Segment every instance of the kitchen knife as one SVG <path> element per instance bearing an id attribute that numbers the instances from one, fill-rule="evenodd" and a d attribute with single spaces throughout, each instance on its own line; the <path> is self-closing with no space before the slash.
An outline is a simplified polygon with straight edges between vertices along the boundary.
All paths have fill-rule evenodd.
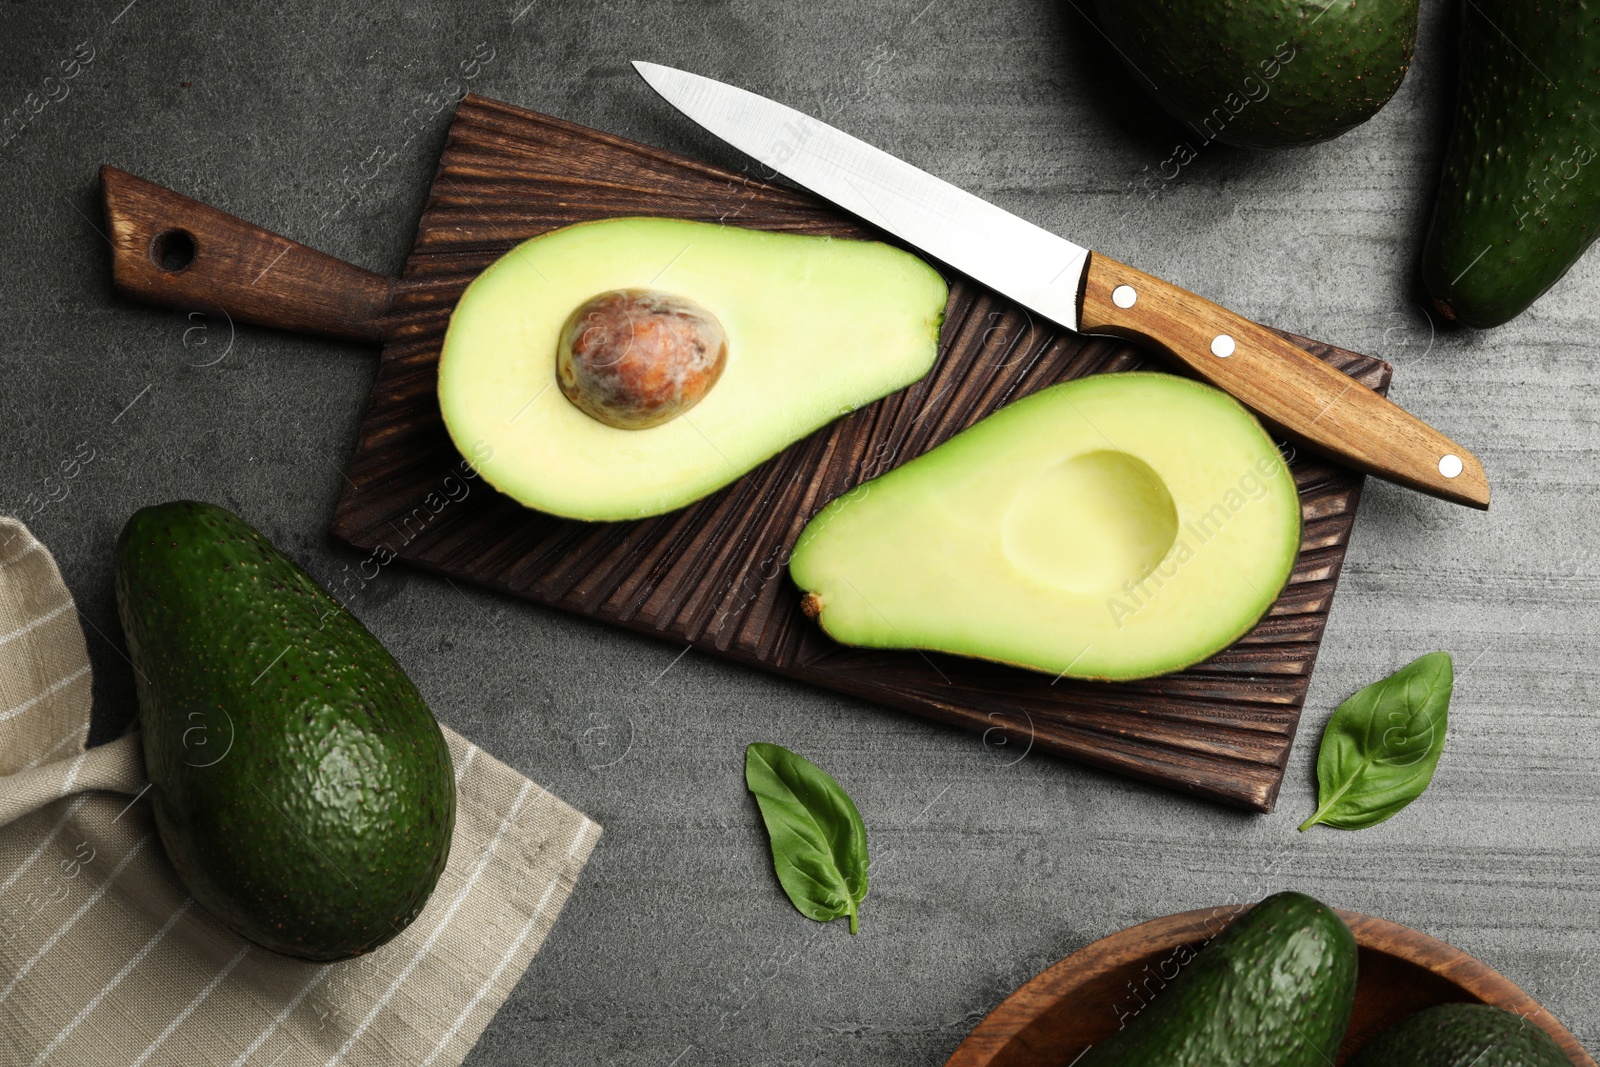
<path id="1" fill-rule="evenodd" d="M 636 61 L 634 66 L 656 92 L 691 119 L 766 166 L 1058 324 L 1078 332 L 1124 337 L 1162 350 L 1293 436 L 1367 473 L 1460 504 L 1486 510 L 1490 491 L 1483 467 L 1472 454 L 1411 414 L 1262 326 L 1172 284 L 1081 247 L 811 117 L 746 90 L 674 68 Z"/>

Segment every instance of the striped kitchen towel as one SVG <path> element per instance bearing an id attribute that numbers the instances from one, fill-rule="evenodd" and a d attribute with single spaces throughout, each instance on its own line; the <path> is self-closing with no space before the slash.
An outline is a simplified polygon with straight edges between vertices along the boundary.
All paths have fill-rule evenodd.
<path id="1" fill-rule="evenodd" d="M 364 957 L 328 964 L 290 959 L 245 941 L 213 920 L 180 884 L 154 829 L 137 734 L 85 751 L 90 717 L 90 668 L 77 612 L 51 555 L 20 522 L 0 517 L 0 1065 L 295 1067 L 302 1065 L 458 1065 L 542 945 L 601 832 L 596 823 L 446 728 L 457 779 L 458 814 L 448 866 L 421 917 L 393 940 Z"/>

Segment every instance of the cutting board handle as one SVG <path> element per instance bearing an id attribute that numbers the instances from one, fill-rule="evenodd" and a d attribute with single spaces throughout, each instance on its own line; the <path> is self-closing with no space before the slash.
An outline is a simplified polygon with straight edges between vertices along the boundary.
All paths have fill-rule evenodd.
<path id="1" fill-rule="evenodd" d="M 334 337 L 371 341 L 382 340 L 394 289 L 393 280 L 332 257 L 114 167 L 102 166 L 100 173 L 105 212 L 113 250 L 113 280 L 118 292 L 146 302 L 187 310 L 223 311 L 233 320 Z"/>

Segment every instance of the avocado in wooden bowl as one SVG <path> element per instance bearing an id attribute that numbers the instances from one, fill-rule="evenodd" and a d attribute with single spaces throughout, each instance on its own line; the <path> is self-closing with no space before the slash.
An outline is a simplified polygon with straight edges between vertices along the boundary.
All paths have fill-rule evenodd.
<path id="1" fill-rule="evenodd" d="M 1134 1019 L 1176 976 L 1181 966 L 1250 906 L 1232 905 L 1168 915 L 1124 930 L 1086 946 L 1029 980 L 999 1005 L 965 1038 L 945 1067 L 1066 1067 Z M 1464 952 L 1416 930 L 1378 918 L 1337 909 L 1358 945 L 1358 978 L 1353 1013 L 1336 1061 L 1343 1065 L 1365 1042 L 1419 1011 L 1446 1003 L 1483 1003 L 1517 1013 L 1546 1031 L 1576 1067 L 1597 1067 L 1573 1036 L 1529 995 L 1499 973 Z"/>

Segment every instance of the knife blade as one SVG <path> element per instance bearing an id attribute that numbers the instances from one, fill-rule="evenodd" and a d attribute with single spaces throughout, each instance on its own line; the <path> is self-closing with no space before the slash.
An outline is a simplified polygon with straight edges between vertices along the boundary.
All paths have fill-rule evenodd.
<path id="1" fill-rule="evenodd" d="M 654 90 L 688 117 L 758 162 L 1069 330 L 1127 338 L 1162 351 L 1230 394 L 1287 434 L 1362 471 L 1458 504 L 1486 510 L 1490 501 L 1487 475 L 1476 457 L 1433 427 L 1264 327 L 1177 286 L 1090 251 L 797 110 L 726 83 L 662 65 L 635 60 L 634 67 Z"/>

